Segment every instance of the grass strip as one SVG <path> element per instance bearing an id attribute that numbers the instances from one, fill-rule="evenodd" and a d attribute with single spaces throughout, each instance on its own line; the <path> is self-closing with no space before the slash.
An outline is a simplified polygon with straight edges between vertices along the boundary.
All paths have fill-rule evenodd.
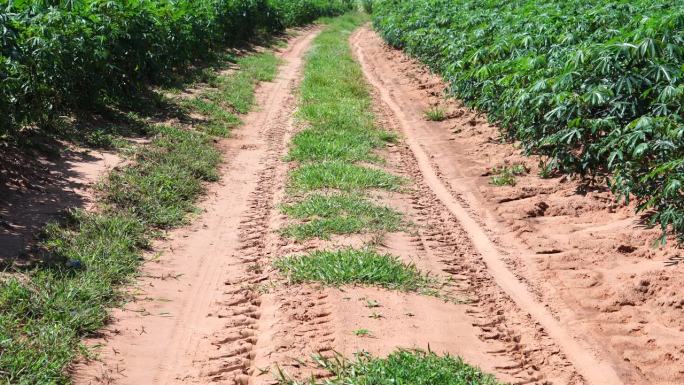
<path id="1" fill-rule="evenodd" d="M 279 376 L 279 384 L 284 385 L 385 385 L 393 384 L 408 385 L 502 385 L 494 377 L 466 363 L 459 357 L 448 355 L 441 356 L 434 353 L 417 350 L 397 350 L 385 358 L 372 357 L 369 353 L 358 353 L 352 361 L 341 356 L 327 357 L 315 357 L 317 364 L 323 369 L 328 370 L 332 377 L 320 381 L 312 379 L 301 382 L 294 380 L 280 371 Z"/>
<path id="2" fill-rule="evenodd" d="M 193 207 L 194 198 L 203 191 L 203 182 L 219 180 L 216 168 L 220 160 L 220 155 L 213 145 L 211 137 L 200 132 L 187 131 L 169 126 L 155 127 L 158 132 L 150 146 L 138 147 L 135 156 L 136 162 L 131 166 L 112 172 L 101 188 L 105 194 L 105 201 L 114 205 L 118 208 L 129 212 L 150 226 L 161 228 L 168 228 L 182 223 L 185 216 Z"/>
<path id="3" fill-rule="evenodd" d="M 301 131 L 293 138 L 293 145 L 286 160 L 304 162 L 315 162 L 335 160 L 350 162 L 364 161 L 378 163 L 382 161 L 380 157 L 372 152 L 376 149 L 383 147 L 383 140 L 392 140 L 391 136 L 382 138 L 370 132 L 359 129 L 351 130 L 322 130 L 309 128 Z"/>
<path id="4" fill-rule="evenodd" d="M 328 238 L 333 234 L 346 234 L 397 230 L 401 225 L 401 215 L 395 211 L 371 202 L 362 195 L 364 190 L 374 189 L 399 190 L 405 181 L 401 178 L 379 169 L 356 164 L 360 162 L 382 163 L 383 159 L 375 152 L 397 137 L 376 127 L 372 110 L 372 101 L 360 67 L 354 60 L 347 40 L 352 30 L 365 21 L 367 16 L 357 13 L 352 13 L 330 21 L 326 29 L 315 39 L 313 48 L 307 59 L 301 90 L 300 114 L 308 127 L 295 135 L 287 160 L 301 162 L 289 175 L 288 185 L 290 194 L 321 190 L 339 190 L 343 193 L 308 195 L 291 205 L 283 207 L 283 213 L 307 222 L 288 226 L 281 230 L 282 235 L 300 240 L 312 238 Z"/>
<path id="5" fill-rule="evenodd" d="M 305 223 L 288 226 L 282 230 L 282 234 L 299 240 L 313 238 L 320 238 L 327 239 L 332 234 L 346 234 L 359 233 L 365 231 L 396 231 L 402 227 L 402 221 L 401 214 L 390 208 L 378 205 L 357 194 L 343 194 L 337 193 L 332 195 L 314 194 L 307 197 L 302 201 L 294 204 L 283 206 L 282 211 L 289 216 L 307 221 Z"/>
<path id="6" fill-rule="evenodd" d="M 235 106 L 236 112 L 246 112 L 253 104 L 254 85 L 259 81 L 274 79 L 277 61 L 271 53 L 261 53 L 237 60 L 239 69 L 235 72 L 215 77 L 213 81 L 217 90 L 210 100 L 204 93 L 190 105 L 183 105 L 179 97 L 176 103 L 207 118 L 206 123 L 191 131 L 172 126 L 145 126 L 145 131 L 154 135 L 151 143 L 131 149 L 131 164 L 113 171 L 99 186 L 102 211 L 93 213 L 78 210 L 70 213 L 65 223 L 48 225 L 44 231 L 38 264 L 21 270 L 17 268 L 0 278 L 0 382 L 10 384 L 69 384 L 69 375 L 65 368 L 79 355 L 89 353 L 81 343 L 81 338 L 104 327 L 108 318 L 108 309 L 121 303 L 124 298 L 119 290 L 120 285 L 127 282 L 134 276 L 141 261 L 141 252 L 160 229 L 172 228 L 186 222 L 187 214 L 195 210 L 194 201 L 204 192 L 204 184 L 218 179 L 217 166 L 221 160 L 210 132 L 225 134 L 240 121 L 238 116 L 225 111 L 226 106 Z M 229 90 L 245 86 L 237 96 Z"/>
<path id="7" fill-rule="evenodd" d="M 218 76 L 210 84 L 217 89 L 212 92 L 208 93 L 206 97 L 213 101 L 242 114 L 249 112 L 255 101 L 254 91 L 257 83 L 264 81 L 272 81 L 276 74 L 277 67 L 280 61 L 272 52 L 266 52 L 249 56 L 238 58 L 236 62 L 239 70 L 230 76 Z"/>
<path id="8" fill-rule="evenodd" d="M 432 280 L 420 273 L 414 265 L 404 263 L 394 256 L 387 254 L 380 254 L 371 249 L 360 249 L 346 248 L 338 251 L 315 251 L 306 255 L 286 257 L 273 263 L 292 283 L 313 282 L 321 282 L 328 285 L 361 284 L 374 285 L 392 289 L 407 291 L 415 291 L 428 286 Z"/>
<path id="9" fill-rule="evenodd" d="M 381 162 L 381 158 L 373 152 L 396 139 L 393 134 L 379 129 L 375 124 L 371 97 L 360 67 L 354 60 L 347 40 L 352 30 L 365 21 L 367 17 L 356 12 L 332 20 L 327 28 L 315 40 L 315 47 L 307 59 L 304 78 L 301 87 L 301 100 L 299 113 L 309 127 L 295 135 L 288 159 L 306 163 L 299 172 L 293 173 L 292 183 L 306 189 L 315 189 L 329 187 L 345 189 L 372 188 L 397 189 L 399 179 L 383 172 L 349 164 L 362 161 Z M 306 181 L 308 174 L 314 179 L 343 179 L 337 183 L 322 180 L 318 184 L 314 180 Z M 383 178 L 382 183 L 374 181 Z"/>
<path id="10" fill-rule="evenodd" d="M 208 120 L 201 126 L 203 131 L 211 135 L 226 137 L 232 128 L 237 126 L 242 122 L 237 114 L 249 112 L 255 102 L 254 93 L 257 83 L 265 81 L 271 81 L 275 78 L 280 60 L 270 51 L 237 58 L 227 58 L 238 67 L 235 71 L 225 76 L 212 71 L 203 73 L 202 80 L 210 86 L 212 90 L 185 100 L 180 100 L 181 105 L 186 111 L 199 113 Z"/>
<path id="11" fill-rule="evenodd" d="M 290 187 L 299 191 L 306 191 L 324 189 L 335 189 L 347 191 L 373 189 L 383 189 L 393 191 L 397 191 L 406 182 L 401 178 L 381 170 L 352 164 L 339 160 L 334 160 L 315 163 L 305 164 L 291 172 L 289 183 Z"/>

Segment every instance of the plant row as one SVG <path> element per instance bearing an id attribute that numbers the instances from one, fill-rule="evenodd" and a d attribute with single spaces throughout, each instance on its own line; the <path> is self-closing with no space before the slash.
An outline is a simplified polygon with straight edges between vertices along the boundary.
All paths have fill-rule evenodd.
<path id="1" fill-rule="evenodd" d="M 61 1 L 29 0 L 4 2 L 0 11 L 0 139 L 16 137 L 22 130 L 49 130 L 57 117 L 73 110 L 91 109 L 104 102 L 122 100 L 140 93 L 146 85 L 163 81 L 172 74 L 199 60 L 207 59 L 218 50 L 244 42 L 262 33 L 274 33 L 291 26 L 307 23 L 320 17 L 339 14 L 352 9 L 351 0 L 100 0 Z"/>
<path id="2" fill-rule="evenodd" d="M 374 26 L 389 43 L 419 58 L 449 81 L 451 92 L 472 107 L 488 113 L 489 119 L 497 123 L 509 139 L 520 140 L 527 152 L 548 157 L 547 168 L 592 177 L 609 175 L 609 185 L 617 195 L 627 200 L 636 198 L 639 211 L 649 212 L 650 223 L 675 232 L 681 240 L 684 235 L 684 201 L 682 194 L 684 175 L 684 130 L 682 106 L 684 102 L 684 5 L 662 0 L 614 1 L 546 0 L 413 0 L 375 0 L 373 4 Z"/>

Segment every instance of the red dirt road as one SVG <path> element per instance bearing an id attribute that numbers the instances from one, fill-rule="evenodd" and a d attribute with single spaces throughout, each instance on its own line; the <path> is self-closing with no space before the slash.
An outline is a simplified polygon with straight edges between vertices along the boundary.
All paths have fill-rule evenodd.
<path id="1" fill-rule="evenodd" d="M 113 313 L 114 322 L 103 332 L 103 337 L 88 343 L 105 345 L 100 352 L 100 360 L 81 363 L 74 371 L 76 384 L 120 383 L 135 384 L 207 383 L 225 373 L 240 372 L 250 367 L 249 348 L 251 337 L 250 327 L 258 318 L 251 309 L 258 299 L 252 298 L 249 290 L 240 290 L 249 281 L 242 228 L 246 218 L 255 214 L 259 207 L 253 200 L 255 193 L 265 188 L 260 174 L 273 167 L 273 160 L 268 161 L 278 143 L 294 109 L 295 102 L 292 92 L 300 77 L 304 54 L 319 30 L 313 29 L 295 38 L 280 55 L 284 62 L 275 81 L 261 85 L 257 95 L 259 110 L 245 118 L 245 124 L 220 144 L 224 157 L 221 182 L 211 187 L 206 200 L 201 206 L 205 213 L 191 227 L 172 232 L 167 240 L 155 247 L 162 254 L 145 265 L 142 278 L 133 290 L 138 300 Z"/>
<path id="2" fill-rule="evenodd" d="M 662 263 L 675 252 L 670 249 L 652 250 L 644 246 L 655 233 L 636 228 L 629 209 L 609 203 L 611 197 L 604 191 L 577 194 L 574 181 L 542 180 L 532 174 L 520 177 L 516 187 L 489 186 L 487 171 L 506 162 L 533 162 L 518 155 L 513 145 L 496 143 L 496 129 L 453 101 L 442 99 L 443 83 L 400 52 L 389 48 L 366 26 L 353 34 L 350 43 L 371 87 L 379 125 L 399 134 L 400 141 L 381 151 L 384 169 L 411 181 L 407 191 L 374 194 L 374 198 L 402 212 L 416 228 L 387 234 L 380 241 L 380 251 L 391 253 L 448 282 L 443 289 L 455 301 L 366 287 L 327 288 L 317 285 L 289 285 L 271 266 L 273 259 L 314 249 L 366 244 L 374 235 L 366 234 L 300 242 L 282 238 L 277 231 L 291 220 L 281 214 L 278 206 L 289 201 L 284 185 L 292 164 L 284 161 L 292 135 L 302 128 L 294 116 L 305 55 L 319 29 L 309 29 L 293 39 L 279 55 L 283 60 L 277 79 L 257 88 L 258 107 L 232 135 L 218 144 L 224 155 L 221 183 L 211 186 L 201 214 L 192 226 L 170 233 L 170 238 L 155 245 L 160 255 L 149 256 L 138 284 L 133 289 L 137 300 L 114 312 L 112 323 L 93 344 L 101 344 L 100 359 L 81 363 L 74 368 L 75 384 L 275 384 L 276 367 L 297 377 L 323 373 L 309 365 L 311 354 L 353 353 L 362 350 L 382 355 L 399 348 L 420 348 L 458 355 L 507 382 L 524 384 L 669 385 L 684 383 L 684 316 L 676 301 L 682 298 L 682 266 L 665 269 Z M 427 122 L 423 111 L 437 103 L 450 111 L 445 122 Z M 367 329 L 371 336 L 357 336 L 353 330 Z"/>

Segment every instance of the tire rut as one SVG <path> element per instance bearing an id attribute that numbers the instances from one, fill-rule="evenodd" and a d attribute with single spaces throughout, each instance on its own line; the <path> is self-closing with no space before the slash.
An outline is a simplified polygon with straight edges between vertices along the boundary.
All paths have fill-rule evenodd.
<path id="1" fill-rule="evenodd" d="M 332 349 L 331 341 L 324 337 L 333 333 L 325 330 L 329 313 L 324 295 L 305 287 L 285 287 L 277 284 L 278 277 L 271 267 L 271 262 L 289 250 L 301 248 L 280 237 L 276 231 L 284 219 L 277 207 L 283 199 L 289 165 L 283 162 L 291 138 L 297 128 L 293 118 L 297 103 L 295 98 L 303 64 L 303 53 L 298 53 L 294 59 L 296 70 L 292 74 L 287 98 L 274 118 L 264 124 L 267 128 L 265 135 L 267 149 L 256 187 L 249 199 L 249 209 L 240 222 L 240 266 L 235 267 L 243 270 L 243 279 L 233 282 L 227 282 L 227 295 L 223 305 L 231 321 L 222 332 L 214 336 L 219 352 L 216 356 L 218 367 L 206 376 L 215 382 L 244 385 L 257 382 L 274 383 L 273 377 L 264 375 L 274 362 L 297 365 L 299 357 L 308 357 L 312 347 L 303 341 L 316 340 L 323 343 L 318 347 L 314 347 L 313 351 L 320 352 Z M 234 311 L 236 301 L 245 305 Z M 308 36 L 308 43 L 314 36 Z"/>
<path id="2" fill-rule="evenodd" d="M 576 339 L 568 331 L 537 298 L 507 265 L 505 253 L 499 250 L 481 221 L 470 213 L 467 206 L 446 186 L 426 151 L 415 139 L 409 126 L 414 125 L 419 117 L 409 116 L 396 101 L 399 96 L 386 84 L 364 51 L 364 43 L 372 31 L 364 27 L 351 36 L 353 52 L 361 64 L 368 82 L 375 88 L 375 100 L 383 107 L 385 119 L 406 139 L 404 159 L 409 161 L 405 166 L 421 188 L 416 207 L 428 217 L 427 221 L 438 226 L 442 235 L 452 233 L 454 241 L 472 245 L 472 250 L 457 258 L 448 252 L 444 253 L 452 265 L 450 270 L 467 277 L 476 293 L 478 305 L 472 312 L 475 325 L 488 325 L 480 328 L 484 339 L 497 339 L 507 342 L 508 347 L 503 353 L 517 357 L 517 366 L 502 369 L 516 374 L 529 373 L 521 382 L 541 382 L 560 379 L 562 383 L 574 383 L 611 384 L 618 385 L 623 383 L 610 363 L 596 356 L 597 349 L 586 346 L 586 342 Z M 449 252 L 450 243 L 443 247 L 434 242 L 430 242 L 437 250 L 445 249 Z"/>
<path id="3" fill-rule="evenodd" d="M 244 125 L 234 131 L 230 138 L 217 144 L 224 154 L 221 182 L 209 187 L 208 199 L 201 205 L 205 212 L 191 227 L 169 233 L 170 240 L 159 242 L 154 249 L 166 251 L 156 262 L 146 264 L 135 291 L 139 293 L 135 301 L 125 309 L 114 311 L 115 322 L 103 333 L 104 337 L 90 342 L 103 345 L 98 362 L 85 362 L 75 369 L 75 384 L 208 384 L 213 383 L 248 384 L 259 334 L 258 328 L 262 313 L 262 286 L 268 278 L 258 267 L 258 263 L 269 256 L 272 249 L 270 220 L 274 203 L 272 199 L 276 186 L 273 176 L 284 147 L 285 134 L 294 110 L 294 89 L 300 80 L 303 57 L 320 28 L 314 27 L 301 30 L 278 55 L 283 61 L 275 81 L 260 85 L 257 90 L 258 110 L 245 116 Z M 175 279 L 157 279 L 153 277 L 175 277 Z"/>

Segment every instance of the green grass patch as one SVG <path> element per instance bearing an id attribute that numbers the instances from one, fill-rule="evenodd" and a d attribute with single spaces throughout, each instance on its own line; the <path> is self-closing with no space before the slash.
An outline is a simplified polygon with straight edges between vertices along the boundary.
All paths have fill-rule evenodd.
<path id="1" fill-rule="evenodd" d="M 378 205 L 357 194 L 343 194 L 330 195 L 314 194 L 309 196 L 300 202 L 282 207 L 282 211 L 292 217 L 306 221 L 305 223 L 288 226 L 281 231 L 284 236 L 295 238 L 299 240 L 313 238 L 328 238 L 332 234 L 350 234 L 368 231 L 396 231 L 402 227 L 402 218 L 401 214 L 390 208 Z"/>
<path id="2" fill-rule="evenodd" d="M 380 254 L 371 249 L 359 249 L 348 248 L 336 251 L 315 251 L 306 255 L 286 257 L 275 262 L 275 267 L 293 283 L 312 282 L 321 282 L 328 285 L 338 286 L 348 284 L 355 284 L 372 285 L 406 291 L 416 291 L 431 285 L 431 279 L 421 273 L 414 265 L 404 263 L 394 256 L 387 254 Z"/>
<path id="3" fill-rule="evenodd" d="M 206 181 L 216 181 L 218 177 L 216 167 L 220 160 L 220 154 L 214 147 L 211 137 L 205 134 L 172 127 L 157 127 L 158 133 L 150 146 L 140 147 L 136 153 L 134 165 L 112 172 L 101 188 L 105 195 L 105 201 L 110 203 L 121 209 L 130 211 L 137 217 L 152 226 L 166 228 L 182 223 L 185 216 L 193 207 L 194 198 L 203 191 L 202 183 Z"/>
<path id="4" fill-rule="evenodd" d="M 133 216 L 124 213 L 90 214 L 82 212 L 73 212 L 65 226 L 49 225 L 46 230 L 44 244 L 50 255 L 50 260 L 27 276 L 15 274 L 0 281 L 0 363 L 2 382 L 9 384 L 48 384 L 65 383 L 63 368 L 76 357 L 81 335 L 99 330 L 105 325 L 108 315 L 107 308 L 116 304 L 119 296 L 114 286 L 126 281 L 135 271 L 140 261 L 139 249 L 146 246 L 146 229 L 142 222 Z"/>
<path id="5" fill-rule="evenodd" d="M 290 176 L 290 187 L 301 191 L 305 191 L 328 188 L 337 189 L 346 191 L 368 189 L 383 189 L 393 191 L 397 191 L 405 183 L 404 179 L 380 170 L 348 163 L 343 161 L 335 160 L 316 163 L 306 164 L 293 171 Z"/>
<path id="6" fill-rule="evenodd" d="M 209 121 L 200 126 L 201 130 L 210 135 L 226 137 L 232 128 L 236 127 L 242 122 L 237 114 L 243 114 L 249 112 L 255 103 L 254 92 L 257 83 L 264 81 L 271 81 L 275 78 L 280 60 L 271 52 L 264 52 L 235 59 L 236 71 L 225 75 L 218 75 L 214 73 L 204 75 L 201 80 L 207 82 L 213 89 L 191 99 L 178 101 L 186 111 L 196 112 L 204 116 Z"/>
<path id="7" fill-rule="evenodd" d="M 237 59 L 237 63 L 239 67 L 239 72 L 244 74 L 256 82 L 269 82 L 274 80 L 277 74 L 277 69 L 281 62 L 281 61 L 272 51 L 267 51 L 251 55 L 243 56 Z"/>
<path id="8" fill-rule="evenodd" d="M 330 372 L 331 377 L 320 381 L 312 379 L 301 382 L 295 381 L 281 371 L 279 373 L 279 384 L 284 385 L 386 385 L 392 384 L 411 385 L 502 385 L 494 377 L 464 362 L 461 358 L 448 355 L 441 356 L 432 352 L 399 350 L 384 358 L 373 357 L 368 353 L 358 353 L 352 361 L 338 355 L 330 358 L 316 356 L 315 360 L 319 367 Z"/>
<path id="9" fill-rule="evenodd" d="M 299 132 L 293 139 L 293 146 L 288 155 L 287 159 L 303 162 L 308 161 L 322 161 L 337 160 L 349 162 L 367 161 L 370 162 L 381 162 L 381 158 L 377 155 L 373 153 L 374 150 L 383 146 L 384 140 L 374 133 L 368 131 L 358 130 L 328 130 L 306 129 Z"/>
<path id="10" fill-rule="evenodd" d="M 210 135 L 224 137 L 228 136 L 230 130 L 238 126 L 241 122 L 240 118 L 235 114 L 225 109 L 215 102 L 201 96 L 180 102 L 181 106 L 190 111 L 193 111 L 202 115 L 209 121 L 201 125 L 200 129 L 204 132 Z"/>
<path id="11" fill-rule="evenodd" d="M 230 108 L 236 112 L 242 114 L 249 112 L 253 106 L 255 101 L 254 91 L 257 83 L 264 81 L 269 81 L 273 80 L 276 74 L 278 65 L 280 61 L 272 52 L 265 52 L 249 56 L 237 58 L 237 64 L 239 69 L 235 72 L 225 76 L 217 76 L 210 84 L 217 89 L 204 95 L 206 98 L 224 107 Z"/>

